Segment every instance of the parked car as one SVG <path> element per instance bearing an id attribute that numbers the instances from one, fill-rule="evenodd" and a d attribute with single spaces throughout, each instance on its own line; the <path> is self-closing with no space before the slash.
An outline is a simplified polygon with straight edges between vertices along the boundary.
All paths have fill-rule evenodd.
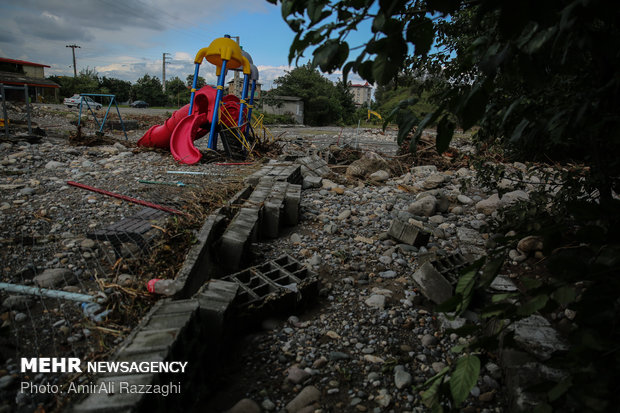
<path id="1" fill-rule="evenodd" d="M 132 102 L 130 105 L 130 107 L 137 108 L 147 108 L 150 106 L 144 101 L 139 100 Z"/>
<path id="2" fill-rule="evenodd" d="M 75 107 L 79 107 L 81 102 L 82 96 L 78 94 L 72 96 L 63 100 L 63 103 L 69 108 Z M 88 96 L 83 97 L 88 103 L 88 105 L 96 110 L 100 110 L 102 108 L 102 104 L 96 102 Z"/>

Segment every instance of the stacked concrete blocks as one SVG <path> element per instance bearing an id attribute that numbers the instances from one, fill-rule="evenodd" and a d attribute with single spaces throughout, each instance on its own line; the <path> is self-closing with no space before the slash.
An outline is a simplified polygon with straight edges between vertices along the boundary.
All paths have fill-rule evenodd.
<path id="1" fill-rule="evenodd" d="M 195 329 L 198 300 L 162 300 L 155 305 L 134 331 L 125 341 L 111 361 L 128 362 L 188 361 L 193 353 L 185 351 L 196 333 Z M 115 389 L 114 393 L 98 392 L 90 394 L 79 403 L 73 406 L 72 411 L 77 413 L 130 412 L 149 410 L 156 411 L 169 411 L 182 404 L 184 389 L 182 383 L 187 382 L 186 374 L 162 373 L 142 373 L 128 372 L 120 372 L 101 374 L 95 384 L 99 386 L 104 383 L 110 388 Z M 133 393 L 120 391 L 121 382 L 130 385 L 153 385 L 171 383 L 179 383 L 181 394 L 171 394 L 166 397 L 160 397 L 150 394 Z"/>
<path id="2" fill-rule="evenodd" d="M 257 185 L 261 178 L 269 178 L 278 181 L 285 181 L 291 183 L 297 184 L 301 182 L 302 178 L 300 165 L 289 162 L 280 162 L 273 164 L 268 164 L 264 166 L 259 170 L 245 179 L 245 182 L 251 185 Z"/>

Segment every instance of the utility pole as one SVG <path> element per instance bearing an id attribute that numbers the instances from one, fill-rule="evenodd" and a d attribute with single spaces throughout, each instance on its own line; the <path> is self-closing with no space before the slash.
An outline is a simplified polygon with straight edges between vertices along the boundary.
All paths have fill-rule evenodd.
<path id="1" fill-rule="evenodd" d="M 233 70 L 234 74 L 233 87 L 235 91 L 236 92 L 239 85 L 239 71 L 237 70 Z M 237 44 L 240 45 L 240 37 L 238 36 L 233 36 L 232 38 L 236 40 Z M 229 91 L 230 94 L 233 91 Z"/>
<path id="2" fill-rule="evenodd" d="M 75 44 L 71 45 L 66 45 L 67 48 L 72 48 L 73 60 L 74 77 L 77 77 L 76 61 L 75 54 L 75 48 L 80 48 L 80 46 L 79 46 Z"/>
<path id="3" fill-rule="evenodd" d="M 165 53 L 164 51 L 162 58 L 162 76 L 163 82 L 162 80 L 163 86 L 163 91 L 165 94 L 166 90 L 166 76 L 165 67 L 167 63 L 170 63 L 170 61 L 166 59 L 170 59 L 170 53 Z"/>

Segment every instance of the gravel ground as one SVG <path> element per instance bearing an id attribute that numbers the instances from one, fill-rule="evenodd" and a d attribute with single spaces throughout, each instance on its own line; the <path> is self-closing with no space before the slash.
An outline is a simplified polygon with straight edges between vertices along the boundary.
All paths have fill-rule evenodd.
<path id="1" fill-rule="evenodd" d="M 317 389 L 318 401 L 310 411 L 333 412 L 426 412 L 417 387 L 456 359 L 450 349 L 463 339 L 454 334 L 445 334 L 440 317 L 432 311 L 433 305 L 421 295 L 411 277 L 422 261 L 459 252 L 468 252 L 484 244 L 487 215 L 476 210 L 474 203 L 485 199 L 482 192 L 470 189 L 466 195 L 461 193 L 459 180 L 473 176 L 469 170 L 438 172 L 435 168 L 421 166 L 405 176 L 395 177 L 384 184 L 372 185 L 338 179 L 343 185 L 324 180 L 323 188 L 303 191 L 301 223 L 288 234 L 270 243 L 261 244 L 264 259 L 273 259 L 285 251 L 319 272 L 322 286 L 316 306 L 303 314 L 290 314 L 262 323 L 263 331 L 242 338 L 232 359 L 233 367 L 224 371 L 219 395 L 208 401 L 204 411 L 224 411 L 242 399 L 259 411 L 280 411 L 310 389 Z M 478 385 L 472 390 L 463 412 L 501 412 L 505 405 L 499 369 L 492 359 L 482 369 Z M 419 248 L 397 242 L 386 235 L 391 221 L 395 218 L 430 226 L 434 234 L 428 244 Z M 430 193 L 436 202 L 434 210 L 426 215 L 412 205 Z M 402 191 L 402 185 L 410 185 L 417 190 L 411 192 Z"/>
<path id="2" fill-rule="evenodd" d="M 300 224 L 276 240 L 259 245 L 263 260 L 272 259 L 286 252 L 319 272 L 322 286 L 316 305 L 301 314 L 286 314 L 263 322 L 262 330 L 239 339 L 226 371 L 222 371 L 216 396 L 200 401 L 201 412 L 222 412 L 241 400 L 250 409 L 233 411 L 280 411 L 292 401 L 316 392 L 318 401 L 309 411 L 330 412 L 425 412 L 417 386 L 454 361 L 450 348 L 463 339 L 444 333 L 443 319 L 432 311 L 432 305 L 421 295 L 411 276 L 423 261 L 455 253 L 474 254 L 484 252 L 489 218 L 498 204 L 479 188 L 462 183 L 474 176 L 469 169 L 438 171 L 436 167 L 406 165 L 404 174 L 372 182 L 335 175 L 323 182 L 323 188 L 305 190 L 302 199 L 302 218 Z M 70 180 L 181 209 L 191 201 L 189 187 L 142 184 L 137 180 L 178 181 L 202 186 L 237 180 L 253 171 L 255 167 L 229 169 L 205 163 L 189 167 L 177 165 L 167 152 L 138 149 L 133 146 L 147 127 L 167 117 L 139 109 L 140 116 L 126 111 L 127 118 L 135 117 L 141 127 L 126 139 L 119 133 L 112 135 L 113 140 L 90 146 L 72 144 L 68 138 L 75 129 L 76 112 L 48 105 L 35 107 L 35 121 L 50 135 L 33 144 L 23 139 L 0 142 L 0 232 L 3 281 L 32 284 L 32 278 L 48 270 L 68 268 L 77 278 L 73 283 L 63 279 L 58 289 L 94 293 L 101 287 L 94 278 L 100 267 L 92 263 L 110 253 L 105 247 L 89 243 L 84 234 L 136 213 L 138 206 L 66 185 Z M 393 130 L 383 134 L 378 129 L 273 127 L 270 133 L 281 138 L 286 153 L 300 155 L 338 145 L 376 152 L 386 160 L 396 153 Z M 61 353 L 76 350 L 77 343 L 91 343 L 97 328 L 86 328 L 77 321 L 82 314 L 57 302 L 51 303 L 41 330 Z M 494 359 L 485 360 L 478 383 L 465 403 L 464 412 L 501 412 L 505 403 L 501 377 Z M 390 239 L 386 233 L 393 218 L 432 228 L 433 235 L 427 245 L 415 247 Z M 15 397 L 9 378 L 17 369 L 14 359 L 6 356 L 15 342 L 2 337 L 0 391 L 5 402 Z M 2 313 L 7 331 L 19 331 L 15 319 L 19 313 L 24 324 L 29 318 L 28 305 Z M 212 174 L 202 177 L 170 176 L 166 170 L 198 170 Z M 127 330 L 122 330 L 110 345 L 121 340 Z M 18 339 L 17 346 L 29 344 L 28 339 Z M 86 128 L 83 133 L 91 137 L 93 129 Z M 198 140 L 199 149 L 207 143 Z"/>

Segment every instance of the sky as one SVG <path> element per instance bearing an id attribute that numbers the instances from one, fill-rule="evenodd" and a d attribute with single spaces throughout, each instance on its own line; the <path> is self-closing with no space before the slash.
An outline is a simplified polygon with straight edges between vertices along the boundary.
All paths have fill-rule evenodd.
<path id="1" fill-rule="evenodd" d="M 288 53 L 294 34 L 283 20 L 279 7 L 262 0 L 3 0 L 0 4 L 2 27 L 0 31 L 0 57 L 30 61 L 52 66 L 44 69 L 46 76 L 57 75 L 73 76 L 72 49 L 65 46 L 75 44 L 81 47 L 75 49 L 77 71 L 87 68 L 96 70 L 99 75 L 134 82 L 145 74 L 162 78 L 162 53 L 170 53 L 170 63 L 166 65 L 166 80 L 177 76 L 183 80 L 194 71 L 193 60 L 198 50 L 209 45 L 211 41 L 226 34 L 239 37 L 241 46 L 250 54 L 259 71 L 263 89 L 271 88 L 275 79 L 294 67 L 288 66 Z M 216 83 L 215 67 L 204 60 L 199 73 L 210 83 Z M 354 83 L 364 83 L 353 73 L 349 79 Z M 342 76 L 337 72 L 327 76 L 334 81 Z M 304 65 L 309 57 L 298 62 Z"/>

